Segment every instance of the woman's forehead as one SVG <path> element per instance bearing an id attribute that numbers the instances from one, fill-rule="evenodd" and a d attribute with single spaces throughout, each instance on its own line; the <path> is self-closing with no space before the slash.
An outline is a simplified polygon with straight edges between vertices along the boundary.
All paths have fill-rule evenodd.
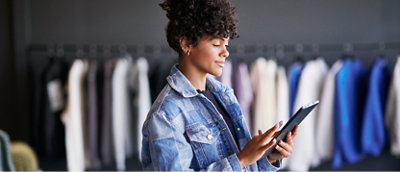
<path id="1" fill-rule="evenodd" d="M 205 35 L 202 37 L 208 40 L 213 40 L 217 39 L 223 41 L 229 41 L 230 40 L 229 36 L 228 38 L 221 36 L 217 36 Z"/>

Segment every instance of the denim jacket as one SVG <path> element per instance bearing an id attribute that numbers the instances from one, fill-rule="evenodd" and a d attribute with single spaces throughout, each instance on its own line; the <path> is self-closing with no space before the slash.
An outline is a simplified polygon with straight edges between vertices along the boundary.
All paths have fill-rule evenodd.
<path id="1" fill-rule="evenodd" d="M 170 74 L 167 78 L 168 83 L 161 92 L 153 104 L 143 125 L 142 134 L 143 134 L 141 159 L 144 170 L 157 170 L 161 171 L 168 170 L 180 171 L 185 170 L 228 171 L 240 171 L 244 170 L 255 171 L 276 171 L 281 165 L 281 161 L 277 161 L 274 165 L 270 164 L 265 155 L 261 158 L 257 162 L 242 168 L 236 154 L 243 149 L 247 142 L 251 140 L 250 133 L 246 124 L 237 100 L 232 89 L 222 84 L 211 77 L 207 75 L 207 89 L 211 91 L 222 104 L 227 111 L 233 121 L 239 142 L 240 148 L 236 145 L 235 141 L 222 116 L 217 110 L 215 106 L 203 95 L 198 93 L 185 76 L 179 70 L 176 65 L 171 70 Z"/>

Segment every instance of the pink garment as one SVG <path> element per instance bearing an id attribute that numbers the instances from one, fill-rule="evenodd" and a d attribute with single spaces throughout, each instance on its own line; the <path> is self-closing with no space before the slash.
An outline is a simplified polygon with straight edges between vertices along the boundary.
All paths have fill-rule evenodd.
<path id="1" fill-rule="evenodd" d="M 226 62 L 225 60 L 225 64 L 223 70 L 222 75 L 218 77 L 216 77 L 216 79 L 225 85 L 231 88 L 232 88 L 232 64 L 231 62 L 227 60 Z"/>
<path id="2" fill-rule="evenodd" d="M 234 77 L 235 77 L 234 88 L 236 97 L 237 97 L 239 103 L 242 110 L 242 112 L 249 130 L 251 129 L 250 108 L 253 98 L 253 94 L 250 79 L 250 77 L 247 65 L 244 63 L 240 63 L 237 67 Z"/>

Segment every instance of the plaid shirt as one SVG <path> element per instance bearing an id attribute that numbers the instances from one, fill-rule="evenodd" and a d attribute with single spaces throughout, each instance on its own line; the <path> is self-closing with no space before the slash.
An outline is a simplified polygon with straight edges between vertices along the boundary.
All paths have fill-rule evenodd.
<path id="1" fill-rule="evenodd" d="M 146 120 L 143 125 L 143 134 L 141 159 L 144 170 L 159 170 L 161 171 L 170 170 L 178 171 L 187 170 L 228 171 L 240 171 L 244 170 L 257 171 L 276 171 L 281 165 L 281 161 L 277 161 L 275 165 L 270 164 L 265 155 L 255 163 L 242 168 L 236 154 L 243 149 L 247 142 L 251 140 L 251 136 L 242 114 L 240 107 L 232 89 L 225 86 L 211 77 L 207 75 L 207 89 L 211 91 L 222 104 L 227 111 L 233 121 L 239 142 L 240 148 L 236 145 L 235 141 L 222 116 L 217 110 L 213 103 L 203 95 L 198 93 L 185 76 L 179 70 L 175 65 L 171 70 L 170 74 L 167 78 L 168 83 L 161 92 L 151 108 Z"/>

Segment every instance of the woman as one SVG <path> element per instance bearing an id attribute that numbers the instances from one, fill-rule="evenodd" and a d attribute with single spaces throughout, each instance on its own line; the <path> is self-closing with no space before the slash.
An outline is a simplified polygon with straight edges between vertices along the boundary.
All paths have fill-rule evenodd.
<path id="1" fill-rule="evenodd" d="M 282 159 L 287 157 L 291 154 L 293 146 L 293 139 L 297 132 L 297 126 L 292 133 L 288 133 L 286 142 L 279 142 L 277 145 L 275 140 L 271 140 L 277 129 L 281 127 L 282 121 L 264 133 L 259 129 L 259 135 L 251 137 L 243 117 L 240 107 L 232 89 L 225 86 L 208 75 L 220 76 L 226 59 L 229 55 L 227 48 L 229 40 L 238 37 L 236 30 L 237 22 L 235 11 L 228 0 L 166 0 L 159 5 L 166 11 L 169 22 L 166 29 L 168 43 L 179 55 L 179 62 L 171 70 L 170 74 L 167 78 L 168 83 L 161 92 L 152 107 L 143 126 L 143 144 L 141 156 L 142 164 L 145 170 L 207 170 L 218 171 L 227 170 L 232 171 L 245 170 L 257 171 L 276 170 L 280 168 Z M 277 151 L 268 155 L 264 155 L 265 151 L 276 144 Z"/>

